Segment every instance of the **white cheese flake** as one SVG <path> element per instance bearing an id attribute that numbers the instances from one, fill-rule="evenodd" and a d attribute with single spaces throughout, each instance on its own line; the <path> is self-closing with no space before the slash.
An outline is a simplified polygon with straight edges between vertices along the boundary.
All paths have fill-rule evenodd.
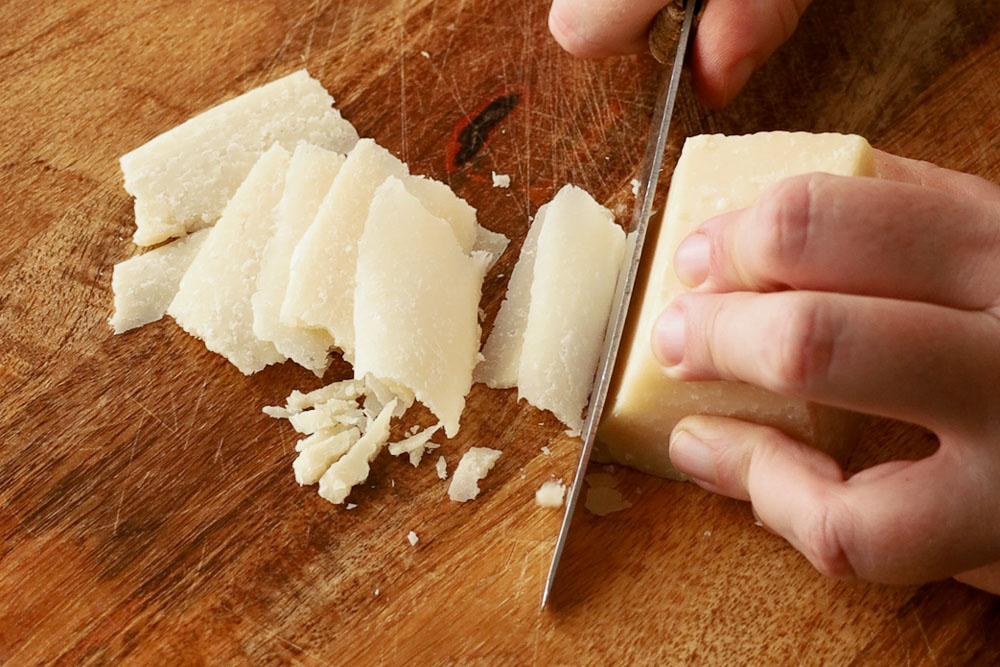
<path id="1" fill-rule="evenodd" d="M 535 497 L 535 501 L 538 506 L 548 508 L 557 508 L 562 506 L 566 487 L 561 481 L 550 481 L 543 482 L 541 487 L 536 492 Z"/>
<path id="2" fill-rule="evenodd" d="M 407 539 L 411 545 L 411 546 L 415 546 L 418 542 L 419 539 L 417 534 L 412 530 L 407 533 Z"/>
<path id="3" fill-rule="evenodd" d="M 358 429 L 354 428 L 346 431 L 328 434 L 321 431 L 314 435 L 321 436 L 303 448 L 293 463 L 293 467 L 296 481 L 301 485 L 308 485 L 316 483 L 332 464 L 341 458 L 360 439 L 361 435 Z"/>
<path id="4" fill-rule="evenodd" d="M 509 188 L 511 181 L 511 176 L 504 174 L 498 174 L 495 172 L 491 172 L 492 178 L 493 187 L 498 188 Z"/>
<path id="5" fill-rule="evenodd" d="M 540 448 L 542 453 L 547 456 L 551 455 L 551 451 L 548 446 L 543 446 Z"/>
<path id="6" fill-rule="evenodd" d="M 439 479 L 443 480 L 447 479 L 447 466 L 445 458 L 443 456 L 439 456 L 435 466 L 437 474 Z"/>
<path id="7" fill-rule="evenodd" d="M 597 516 L 603 516 L 630 508 L 631 504 L 623 499 L 622 494 L 614 488 L 603 486 L 598 487 L 592 487 L 588 489 L 585 504 L 586 509 Z"/>
<path id="8" fill-rule="evenodd" d="M 429 442 L 430 438 L 441 429 L 442 425 L 439 423 L 436 425 L 426 429 L 403 440 L 389 444 L 389 451 L 391 455 L 396 456 L 404 454 L 408 454 L 410 463 L 416 468 L 419 464 L 425 452 L 438 448 L 437 444 Z"/>
<path id="9" fill-rule="evenodd" d="M 502 452 L 494 449 L 481 447 L 472 447 L 464 454 L 454 472 L 448 493 L 450 499 L 457 502 L 464 502 L 476 498 L 479 493 L 478 482 L 485 477 L 495 464 Z"/>
<path id="10" fill-rule="evenodd" d="M 221 104 L 160 135 L 122 157 L 120 161 L 126 191 L 135 197 L 136 230 L 134 240 L 137 245 L 149 246 L 213 223 L 217 220 L 259 157 L 276 142 L 290 152 L 300 140 L 340 152 L 348 152 L 358 140 L 357 132 L 332 106 L 334 99 L 304 69 Z"/>

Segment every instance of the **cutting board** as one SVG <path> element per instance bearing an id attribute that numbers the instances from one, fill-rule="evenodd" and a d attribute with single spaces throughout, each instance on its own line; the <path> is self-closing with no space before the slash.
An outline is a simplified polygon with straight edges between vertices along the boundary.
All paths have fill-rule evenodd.
<path id="1" fill-rule="evenodd" d="M 623 469 L 612 471 L 632 508 L 601 519 L 583 512 L 575 527 L 553 609 L 539 611 L 540 592 L 561 516 L 533 505 L 533 492 L 548 478 L 569 478 L 579 446 L 552 417 L 517 401 L 515 392 L 473 387 L 459 436 L 440 447 L 451 470 L 470 445 L 504 450 L 475 502 L 453 504 L 428 461 L 417 468 L 384 454 L 346 512 L 294 483 L 291 466 L 295 433 L 259 411 L 297 388 L 316 388 L 319 380 L 287 363 L 246 378 L 168 320 L 116 337 L 109 329 L 111 266 L 134 253 L 132 204 L 121 185 L 117 157 L 207 107 L 304 66 L 321 80 L 362 135 L 373 137 L 419 172 L 445 181 L 478 209 L 481 224 L 512 236 L 513 244 L 484 282 L 486 328 L 495 316 L 531 214 L 567 181 L 586 188 L 624 220 L 629 216 L 658 75 L 648 55 L 586 63 L 562 53 L 546 30 L 547 3 L 540 0 L 367 1 L 245 0 L 224 3 L 187 0 L 6 0 L 0 7 L 0 213 L 5 235 L 0 252 L 0 661 L 8 663 L 615 664 L 686 662 L 716 664 L 925 664 L 1000 661 L 1000 601 L 953 582 L 894 587 L 825 579 L 784 542 L 756 527 L 747 505 Z M 718 113 L 698 106 L 685 80 L 668 151 L 675 157 L 684 134 L 782 129 L 858 132 L 884 149 L 1000 180 L 1000 2 L 929 0 L 906 2 L 817 1 L 796 34 L 732 106 Z M 872 420 L 851 467 L 934 450 L 933 438 L 912 427 Z M 511 175 L 510 190 L 492 188 L 492 171 Z M 402 426 L 430 423 L 427 412 L 413 411 Z M 350 368 L 338 361 L 326 380 L 346 377 Z"/>

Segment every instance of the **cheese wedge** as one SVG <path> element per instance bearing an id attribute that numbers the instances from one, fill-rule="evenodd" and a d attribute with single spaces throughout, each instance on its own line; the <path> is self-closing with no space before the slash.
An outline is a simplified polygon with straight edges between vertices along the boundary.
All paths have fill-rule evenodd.
<path id="1" fill-rule="evenodd" d="M 285 189 L 277 209 L 275 234 L 268 242 L 262 257 L 256 292 L 252 297 L 253 333 L 262 340 L 272 342 L 279 352 L 321 377 L 329 363 L 328 352 L 334 343 L 329 333 L 322 329 L 289 326 L 280 322 L 280 313 L 289 282 L 289 273 L 292 255 L 298 243 L 314 219 L 318 209 L 346 158 L 340 154 L 304 143 L 296 147 L 288 168 Z"/>
<path id="2" fill-rule="evenodd" d="M 243 373 L 248 375 L 285 359 L 270 342 L 262 341 L 254 335 L 251 298 L 255 292 L 262 254 L 274 231 L 275 211 L 284 189 L 285 175 L 292 155 L 276 143 L 261 156 L 226 207 L 220 220 L 210 231 L 200 250 L 181 280 L 178 291 L 167 311 L 185 331 L 201 339 L 209 349 L 226 357 Z"/>
<path id="3" fill-rule="evenodd" d="M 530 292 L 530 309 L 525 325 L 518 374 L 518 394 L 534 406 L 550 411 L 569 428 L 571 435 L 577 435 L 582 427 L 584 409 L 588 400 L 606 332 L 615 289 L 621 269 L 625 248 L 625 233 L 614 221 L 614 215 L 581 189 L 567 184 L 553 199 L 538 239 Z"/>
<path id="4" fill-rule="evenodd" d="M 112 278 L 112 287 L 114 298 L 114 313 L 109 321 L 116 334 L 159 320 L 165 313 L 178 288 L 181 278 L 187 270 L 206 238 L 209 230 L 202 230 L 186 237 L 136 256 L 115 265 Z"/>
<path id="5" fill-rule="evenodd" d="M 752 205 L 768 187 L 787 177 L 817 171 L 850 176 L 876 176 L 873 151 L 865 139 L 852 135 L 775 132 L 741 136 L 698 136 L 687 139 L 673 177 L 659 234 L 651 234 L 645 251 L 649 269 L 645 284 L 637 284 L 630 320 L 617 361 L 616 376 L 602 420 L 595 459 L 612 460 L 658 476 L 678 477 L 669 460 L 667 442 L 673 426 L 683 417 L 694 414 L 729 416 L 777 427 L 792 436 L 835 454 L 852 422 L 842 412 L 803 401 L 792 400 L 746 384 L 723 382 L 678 382 L 667 377 L 651 353 L 652 324 L 673 298 L 686 290 L 673 271 L 672 262 L 678 244 L 703 221 L 717 214 Z"/>
<path id="6" fill-rule="evenodd" d="M 333 98 L 303 69 L 228 101 L 198 115 L 123 156 L 120 161 L 126 190 L 135 197 L 136 230 L 133 241 L 140 246 L 153 245 L 215 222 L 258 158 L 276 142 L 291 151 L 300 140 L 346 154 L 358 140 L 356 130 L 332 107 Z"/>
<path id="7" fill-rule="evenodd" d="M 451 225 L 430 213 L 398 178 L 390 177 L 375 193 L 358 251 L 353 327 L 357 335 L 354 365 L 356 378 L 370 375 L 381 381 L 408 389 L 441 420 L 448 438 L 456 435 L 477 360 L 480 335 L 477 310 L 489 255 L 477 251 L 468 256 L 458 242 Z"/>

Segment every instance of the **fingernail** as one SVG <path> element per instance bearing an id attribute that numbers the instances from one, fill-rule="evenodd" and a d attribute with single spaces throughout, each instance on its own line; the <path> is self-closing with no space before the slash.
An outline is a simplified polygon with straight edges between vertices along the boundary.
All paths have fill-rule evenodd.
<path id="1" fill-rule="evenodd" d="M 677 249 L 674 260 L 676 274 L 687 286 L 694 287 L 704 282 L 709 275 L 711 244 L 707 236 L 698 233 L 687 237 Z"/>
<path id="2" fill-rule="evenodd" d="M 654 325 L 652 345 L 654 353 L 660 363 L 665 366 L 674 366 L 683 360 L 685 344 L 686 328 L 684 316 L 681 310 L 672 306 L 661 314 Z"/>
<path id="3" fill-rule="evenodd" d="M 686 430 L 678 430 L 673 433 L 669 446 L 669 454 L 671 461 L 677 470 L 698 481 L 713 485 L 717 485 L 714 459 L 711 449 L 703 442 Z"/>

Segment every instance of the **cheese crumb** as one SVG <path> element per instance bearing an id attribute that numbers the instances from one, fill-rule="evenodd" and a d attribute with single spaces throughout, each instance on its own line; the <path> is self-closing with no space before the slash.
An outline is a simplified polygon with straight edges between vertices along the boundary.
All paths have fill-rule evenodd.
<path id="1" fill-rule="evenodd" d="M 380 595 L 380 589 L 378 588 L 376 588 L 374 594 L 376 597 Z"/>
<path id="2" fill-rule="evenodd" d="M 426 51 L 422 50 L 421 52 L 420 50 L 420 55 L 424 57 L 425 58 L 430 59 L 430 54 Z"/>
<path id="3" fill-rule="evenodd" d="M 407 538 L 411 545 L 411 546 L 415 546 L 419 539 L 416 533 L 412 530 L 408 532 Z"/>
<path id="4" fill-rule="evenodd" d="M 491 448 L 473 447 L 464 454 L 454 472 L 448 492 L 450 499 L 457 502 L 464 502 L 476 498 L 479 493 L 478 481 L 484 478 L 489 471 L 495 464 L 502 452 Z"/>
<path id="5" fill-rule="evenodd" d="M 439 478 L 443 480 L 447 478 L 447 466 L 445 458 L 443 456 L 439 456 L 439 458 L 436 464 L 436 471 Z"/>
<path id="6" fill-rule="evenodd" d="M 358 504 L 352 503 L 347 503 L 345 507 L 346 510 L 351 510 L 356 508 Z"/>
<path id="7" fill-rule="evenodd" d="M 510 188 L 511 179 L 509 175 L 503 174 L 497 174 L 496 172 L 492 172 L 492 177 L 493 187 L 506 188 Z"/>
<path id="8" fill-rule="evenodd" d="M 541 449 L 542 453 L 547 456 L 551 455 L 551 452 L 548 446 L 542 446 Z"/>
<path id="9" fill-rule="evenodd" d="M 566 487 L 561 481 L 546 481 L 536 492 L 535 497 L 535 501 L 538 506 L 546 508 L 557 508 L 562 506 Z"/>
<path id="10" fill-rule="evenodd" d="M 588 489 L 585 505 L 586 509 L 597 516 L 603 516 L 629 508 L 631 504 L 624 500 L 620 492 L 613 488 L 607 487 L 592 487 Z"/>
<path id="11" fill-rule="evenodd" d="M 389 451 L 391 455 L 396 456 L 403 454 L 408 454 L 411 465 L 417 467 L 425 451 L 436 449 L 439 445 L 429 442 L 430 438 L 439 430 L 443 427 L 440 422 L 435 426 L 427 429 L 398 442 L 389 444 Z"/>
<path id="12" fill-rule="evenodd" d="M 639 180 L 633 178 L 630 183 L 631 183 L 631 191 L 634 196 L 638 196 L 639 190 L 641 184 Z"/>

